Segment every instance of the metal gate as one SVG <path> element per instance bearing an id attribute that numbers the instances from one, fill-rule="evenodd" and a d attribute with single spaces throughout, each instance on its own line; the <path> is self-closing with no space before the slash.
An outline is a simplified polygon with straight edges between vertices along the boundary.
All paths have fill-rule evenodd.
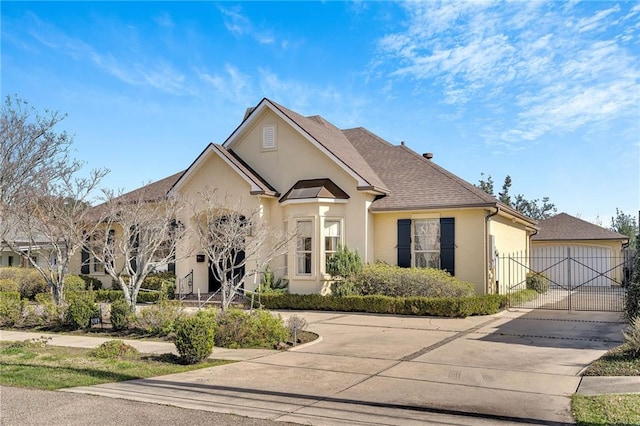
<path id="1" fill-rule="evenodd" d="M 546 251 L 537 250 L 534 256 L 528 256 L 523 253 L 500 256 L 496 259 L 496 276 L 500 294 L 509 294 L 509 307 L 585 311 L 609 311 L 620 312 L 624 310 L 626 291 L 630 274 L 629 269 L 633 264 L 633 259 L 628 256 L 612 256 L 609 252 L 597 248 L 581 247 L 563 247 L 561 254 L 557 247 L 551 247 Z M 533 300 L 524 299 L 521 290 L 535 288 L 539 292 Z"/>

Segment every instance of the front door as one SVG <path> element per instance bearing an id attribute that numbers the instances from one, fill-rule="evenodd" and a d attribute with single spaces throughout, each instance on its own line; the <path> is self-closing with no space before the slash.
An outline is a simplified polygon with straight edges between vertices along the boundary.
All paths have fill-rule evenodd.
<path id="1" fill-rule="evenodd" d="M 228 272 L 227 277 L 230 281 L 234 277 L 242 277 L 245 272 L 244 264 L 245 252 L 240 250 L 236 258 L 235 267 Z M 221 284 L 220 280 L 218 280 L 213 272 L 211 263 L 209 260 L 208 267 L 208 289 L 209 293 L 214 293 L 221 288 Z"/>

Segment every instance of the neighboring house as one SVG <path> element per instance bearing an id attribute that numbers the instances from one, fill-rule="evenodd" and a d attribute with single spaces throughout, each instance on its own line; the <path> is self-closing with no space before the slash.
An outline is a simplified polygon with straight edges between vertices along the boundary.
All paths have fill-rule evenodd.
<path id="1" fill-rule="evenodd" d="M 69 273 L 87 275 L 100 280 L 104 288 L 108 288 L 112 287 L 112 277 L 105 272 L 104 264 L 93 257 L 87 249 L 79 250 L 77 255 L 70 259 L 69 268 Z M 121 195 L 116 200 L 125 203 L 129 200 L 132 200 L 153 203 L 165 197 L 169 190 L 183 173 L 182 171 L 168 177 L 141 187 L 137 189 Z M 118 239 L 122 237 L 122 228 L 116 227 L 110 230 L 116 243 Z M 100 210 L 103 205 L 93 207 L 97 218 L 100 216 Z M 168 270 L 173 271 L 175 264 L 167 265 Z M 116 266 L 120 267 L 122 263 Z"/>
<path id="2" fill-rule="evenodd" d="M 52 246 L 48 239 L 41 235 L 35 235 L 31 239 L 25 234 L 17 233 L 10 228 L 5 240 L 0 240 L 0 267 L 32 267 L 32 265 L 25 256 L 29 255 L 34 263 L 46 269 L 50 262 L 50 258 L 52 255 Z M 11 242 L 16 251 L 12 250 L 6 240 Z"/>
<path id="3" fill-rule="evenodd" d="M 531 257 L 532 269 L 544 272 L 552 281 L 573 286 L 616 286 L 621 284 L 628 278 L 629 272 L 623 249 L 628 245 L 630 239 L 626 236 L 564 213 L 561 213 L 552 217 L 539 222 L 540 231 L 531 237 Z M 564 260 L 571 258 L 570 262 Z"/>
<path id="4" fill-rule="evenodd" d="M 529 252 L 530 236 L 537 231 L 537 223 L 434 163 L 431 154 L 420 155 L 403 144 L 395 146 L 363 128 L 340 130 L 320 116 L 305 117 L 266 98 L 248 110 L 242 122 L 222 145 L 210 144 L 175 182 L 171 190 L 193 199 L 208 185 L 242 199 L 247 204 L 258 203 L 268 224 L 279 230 L 298 230 L 297 240 L 287 255 L 276 260 L 271 266 L 276 278 L 287 279 L 291 293 L 316 293 L 326 291 L 330 281 L 325 265 L 327 259 L 340 243 L 358 251 L 366 263 L 383 262 L 404 267 L 432 267 L 445 269 L 460 279 L 471 282 L 479 294 L 496 292 L 495 257 L 498 253 Z M 177 257 L 176 272 L 178 278 L 193 277 L 193 291 L 214 292 L 219 284 L 209 276 L 207 263 L 200 252 Z M 253 279 L 245 283 L 246 290 L 253 290 Z M 187 226 L 194 218 L 186 217 L 180 220 Z"/>

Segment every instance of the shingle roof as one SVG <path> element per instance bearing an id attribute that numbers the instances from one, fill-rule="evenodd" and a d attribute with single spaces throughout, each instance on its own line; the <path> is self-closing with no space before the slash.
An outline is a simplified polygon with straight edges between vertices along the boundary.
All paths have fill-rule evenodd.
<path id="1" fill-rule="evenodd" d="M 161 199 L 166 196 L 169 190 L 178 180 L 184 172 L 184 170 L 170 176 L 151 183 L 124 194 L 118 197 L 124 200 L 128 199 L 133 200 L 137 200 L 142 197 L 141 201 L 156 201 Z"/>
<path id="2" fill-rule="evenodd" d="M 455 207 L 488 206 L 500 205 L 504 210 L 512 210 L 500 203 L 497 199 L 471 184 L 456 176 L 403 145 L 397 146 L 393 145 L 365 129 L 361 128 L 343 130 L 343 133 L 388 186 L 390 193 L 375 200 L 371 207 L 372 211 L 425 209 Z"/>
<path id="3" fill-rule="evenodd" d="M 542 241 L 557 240 L 624 240 L 629 238 L 624 235 L 593 224 L 565 213 L 560 213 L 550 218 L 539 221 L 540 230 L 536 235 L 532 236 L 532 240 Z"/>
<path id="4" fill-rule="evenodd" d="M 350 198 L 344 191 L 328 178 L 320 179 L 301 180 L 297 182 L 292 187 L 279 201 L 283 202 L 288 200 L 318 198 L 325 198 L 346 200 Z"/>
<path id="5" fill-rule="evenodd" d="M 378 175 L 369 162 L 365 160 L 361 154 L 349 141 L 341 130 L 319 116 L 305 117 L 268 99 L 265 99 L 283 114 L 293 121 L 311 137 L 334 155 L 346 166 L 368 183 L 371 189 L 386 193 L 389 189 L 384 180 Z"/>

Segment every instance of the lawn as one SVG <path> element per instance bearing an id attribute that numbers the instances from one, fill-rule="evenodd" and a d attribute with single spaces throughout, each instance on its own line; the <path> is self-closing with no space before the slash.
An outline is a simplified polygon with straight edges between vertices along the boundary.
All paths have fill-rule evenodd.
<path id="1" fill-rule="evenodd" d="M 640 394 L 615 394 L 588 396 L 575 394 L 572 399 L 572 409 L 576 422 L 580 425 L 590 426 L 603 425 L 640 425 Z M 640 376 L 640 358 L 631 356 L 626 344 L 613 349 L 596 361 L 584 372 L 584 376 Z"/>
<path id="2" fill-rule="evenodd" d="M 49 346 L 44 339 L 33 342 L 0 342 L 0 385 L 48 390 L 79 386 L 84 386 L 158 376 L 225 364 L 230 361 L 210 360 L 194 365 L 181 365 L 178 356 L 170 354 L 157 355 L 135 354 L 118 357 L 101 358 L 91 355 L 91 350 L 87 349 Z"/>

